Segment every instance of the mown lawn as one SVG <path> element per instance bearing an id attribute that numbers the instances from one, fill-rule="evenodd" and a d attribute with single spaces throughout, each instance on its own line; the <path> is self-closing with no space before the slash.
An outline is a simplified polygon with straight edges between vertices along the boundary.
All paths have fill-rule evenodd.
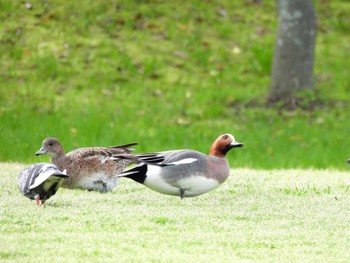
<path id="1" fill-rule="evenodd" d="M 41 208 L 36 207 L 34 203 L 20 194 L 17 188 L 17 174 L 25 165 L 12 163 L 1 163 L 0 168 L 0 262 L 80 262 L 84 261 L 95 262 L 350 262 L 350 173 L 333 170 L 271 170 L 233 169 L 227 182 L 219 188 L 207 194 L 194 198 L 181 200 L 175 197 L 161 195 L 131 181 L 124 179 L 112 193 L 103 194 L 78 190 L 70 190 L 62 189 Z"/>

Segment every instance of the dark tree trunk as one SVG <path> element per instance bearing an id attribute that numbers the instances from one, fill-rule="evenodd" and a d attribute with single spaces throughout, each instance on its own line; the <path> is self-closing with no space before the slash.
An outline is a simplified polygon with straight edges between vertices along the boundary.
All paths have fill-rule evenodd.
<path id="1" fill-rule="evenodd" d="M 314 60 L 314 54 L 316 34 L 316 16 L 313 4 L 313 0 L 278 0 L 278 30 L 275 45 L 275 50 L 272 68 L 272 81 L 269 99 L 273 102 L 278 101 L 293 101 L 297 92 L 300 91 L 314 88 L 313 70 Z"/>

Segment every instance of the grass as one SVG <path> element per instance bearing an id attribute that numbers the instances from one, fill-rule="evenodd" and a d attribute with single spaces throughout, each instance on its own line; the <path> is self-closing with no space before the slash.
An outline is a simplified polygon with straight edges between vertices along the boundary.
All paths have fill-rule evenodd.
<path id="1" fill-rule="evenodd" d="M 315 5 L 318 16 L 318 29 L 315 68 L 316 92 L 304 96 L 305 109 L 282 111 L 264 107 L 264 101 L 269 91 L 271 64 L 277 24 L 275 1 L 181 1 L 181 3 L 165 1 L 90 1 L 86 4 L 35 0 L 28 2 L 0 0 L 0 75 L 1 79 L 0 92 L 0 161 L 38 162 L 34 154 L 45 137 L 54 136 L 60 138 L 67 151 L 77 147 L 114 145 L 135 141 L 141 142 L 138 152 L 164 150 L 178 148 L 191 148 L 207 152 L 212 141 L 221 133 L 230 132 L 246 145 L 246 149 L 228 157 L 236 166 L 262 169 L 285 168 L 325 168 L 347 169 L 345 161 L 349 155 L 350 143 L 346 139 L 350 131 L 348 119 L 350 84 L 348 70 L 349 50 L 350 4 L 345 1 L 318 1 Z"/>
<path id="2" fill-rule="evenodd" d="M 122 180 L 113 192 L 106 194 L 76 190 L 61 189 L 41 208 L 36 207 L 34 202 L 21 195 L 16 186 L 18 172 L 24 168 L 24 164 L 2 163 L 0 167 L 1 202 L 0 213 L 0 236 L 2 243 L 0 250 L 0 262 L 43 262 L 49 260 L 68 262 L 92 261 L 101 262 L 256 262 L 348 262 L 350 258 L 349 220 L 350 178 L 348 173 L 335 170 L 272 170 L 233 169 L 227 182 L 219 188 L 207 194 L 194 198 L 181 199 L 176 197 L 161 195 L 127 179 Z"/>

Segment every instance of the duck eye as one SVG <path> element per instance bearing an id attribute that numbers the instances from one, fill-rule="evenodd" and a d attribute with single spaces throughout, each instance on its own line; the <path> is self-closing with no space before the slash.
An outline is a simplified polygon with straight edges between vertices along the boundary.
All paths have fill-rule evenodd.
<path id="1" fill-rule="evenodd" d="M 225 140 L 228 139 L 228 135 L 224 135 L 221 137 Z"/>
<path id="2" fill-rule="evenodd" d="M 53 146 L 53 143 L 49 143 L 49 146 Z"/>

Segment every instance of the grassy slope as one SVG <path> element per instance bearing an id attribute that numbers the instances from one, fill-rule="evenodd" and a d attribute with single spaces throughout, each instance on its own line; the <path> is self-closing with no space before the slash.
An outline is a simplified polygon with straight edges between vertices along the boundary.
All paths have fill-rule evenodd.
<path id="1" fill-rule="evenodd" d="M 350 258 L 349 246 L 350 242 L 349 208 L 350 202 L 350 179 L 348 173 L 331 170 L 290 170 L 260 171 L 248 169 L 234 169 L 230 178 L 223 186 L 207 194 L 194 198 L 181 200 L 176 197 L 161 195 L 127 179 L 123 180 L 112 193 L 105 194 L 76 190 L 60 189 L 58 193 L 48 201 L 44 208 L 37 208 L 34 203 L 20 194 L 16 186 L 17 174 L 24 166 L 20 164 L 10 164 L 2 163 L 0 167 L 0 229 L 0 236 L 2 243 L 0 250 L 0 261 L 43 262 L 48 260 L 76 262 L 87 260 L 97 262 L 115 261 L 124 262 L 228 262 L 236 261 L 271 262 L 348 262 Z"/>
<path id="2" fill-rule="evenodd" d="M 320 168 L 333 167 L 345 170 L 344 160 L 348 157 L 350 146 L 346 139 L 350 131 L 348 119 L 349 105 L 341 101 L 348 101 L 350 89 L 348 71 L 350 21 L 348 15 L 350 4 L 345 1 L 320 1 L 317 5 L 319 24 L 315 65 L 317 92 L 317 98 L 327 102 L 334 100 L 339 101 L 328 107 L 311 111 L 280 112 L 259 107 L 246 107 L 246 103 L 252 100 L 262 101 L 268 91 L 270 70 L 276 27 L 276 12 L 275 1 L 262 1 L 262 5 L 249 1 L 188 1 L 169 3 L 158 1 L 89 1 L 83 5 L 77 2 L 31 1 L 32 6 L 25 6 L 23 2 L 0 0 L 0 29 L 0 73 L 1 77 L 0 94 L 0 161 L 19 161 L 28 163 L 38 161 L 34 155 L 44 137 L 55 136 L 61 139 L 66 149 L 94 145 L 111 145 L 133 141 L 141 141 L 140 151 L 151 151 L 175 148 L 192 148 L 207 152 L 211 142 L 222 132 L 231 132 L 247 146 L 244 150 L 229 156 L 230 162 L 242 167 L 267 168 L 316 167 Z M 308 94 L 311 101 L 316 95 Z"/>

